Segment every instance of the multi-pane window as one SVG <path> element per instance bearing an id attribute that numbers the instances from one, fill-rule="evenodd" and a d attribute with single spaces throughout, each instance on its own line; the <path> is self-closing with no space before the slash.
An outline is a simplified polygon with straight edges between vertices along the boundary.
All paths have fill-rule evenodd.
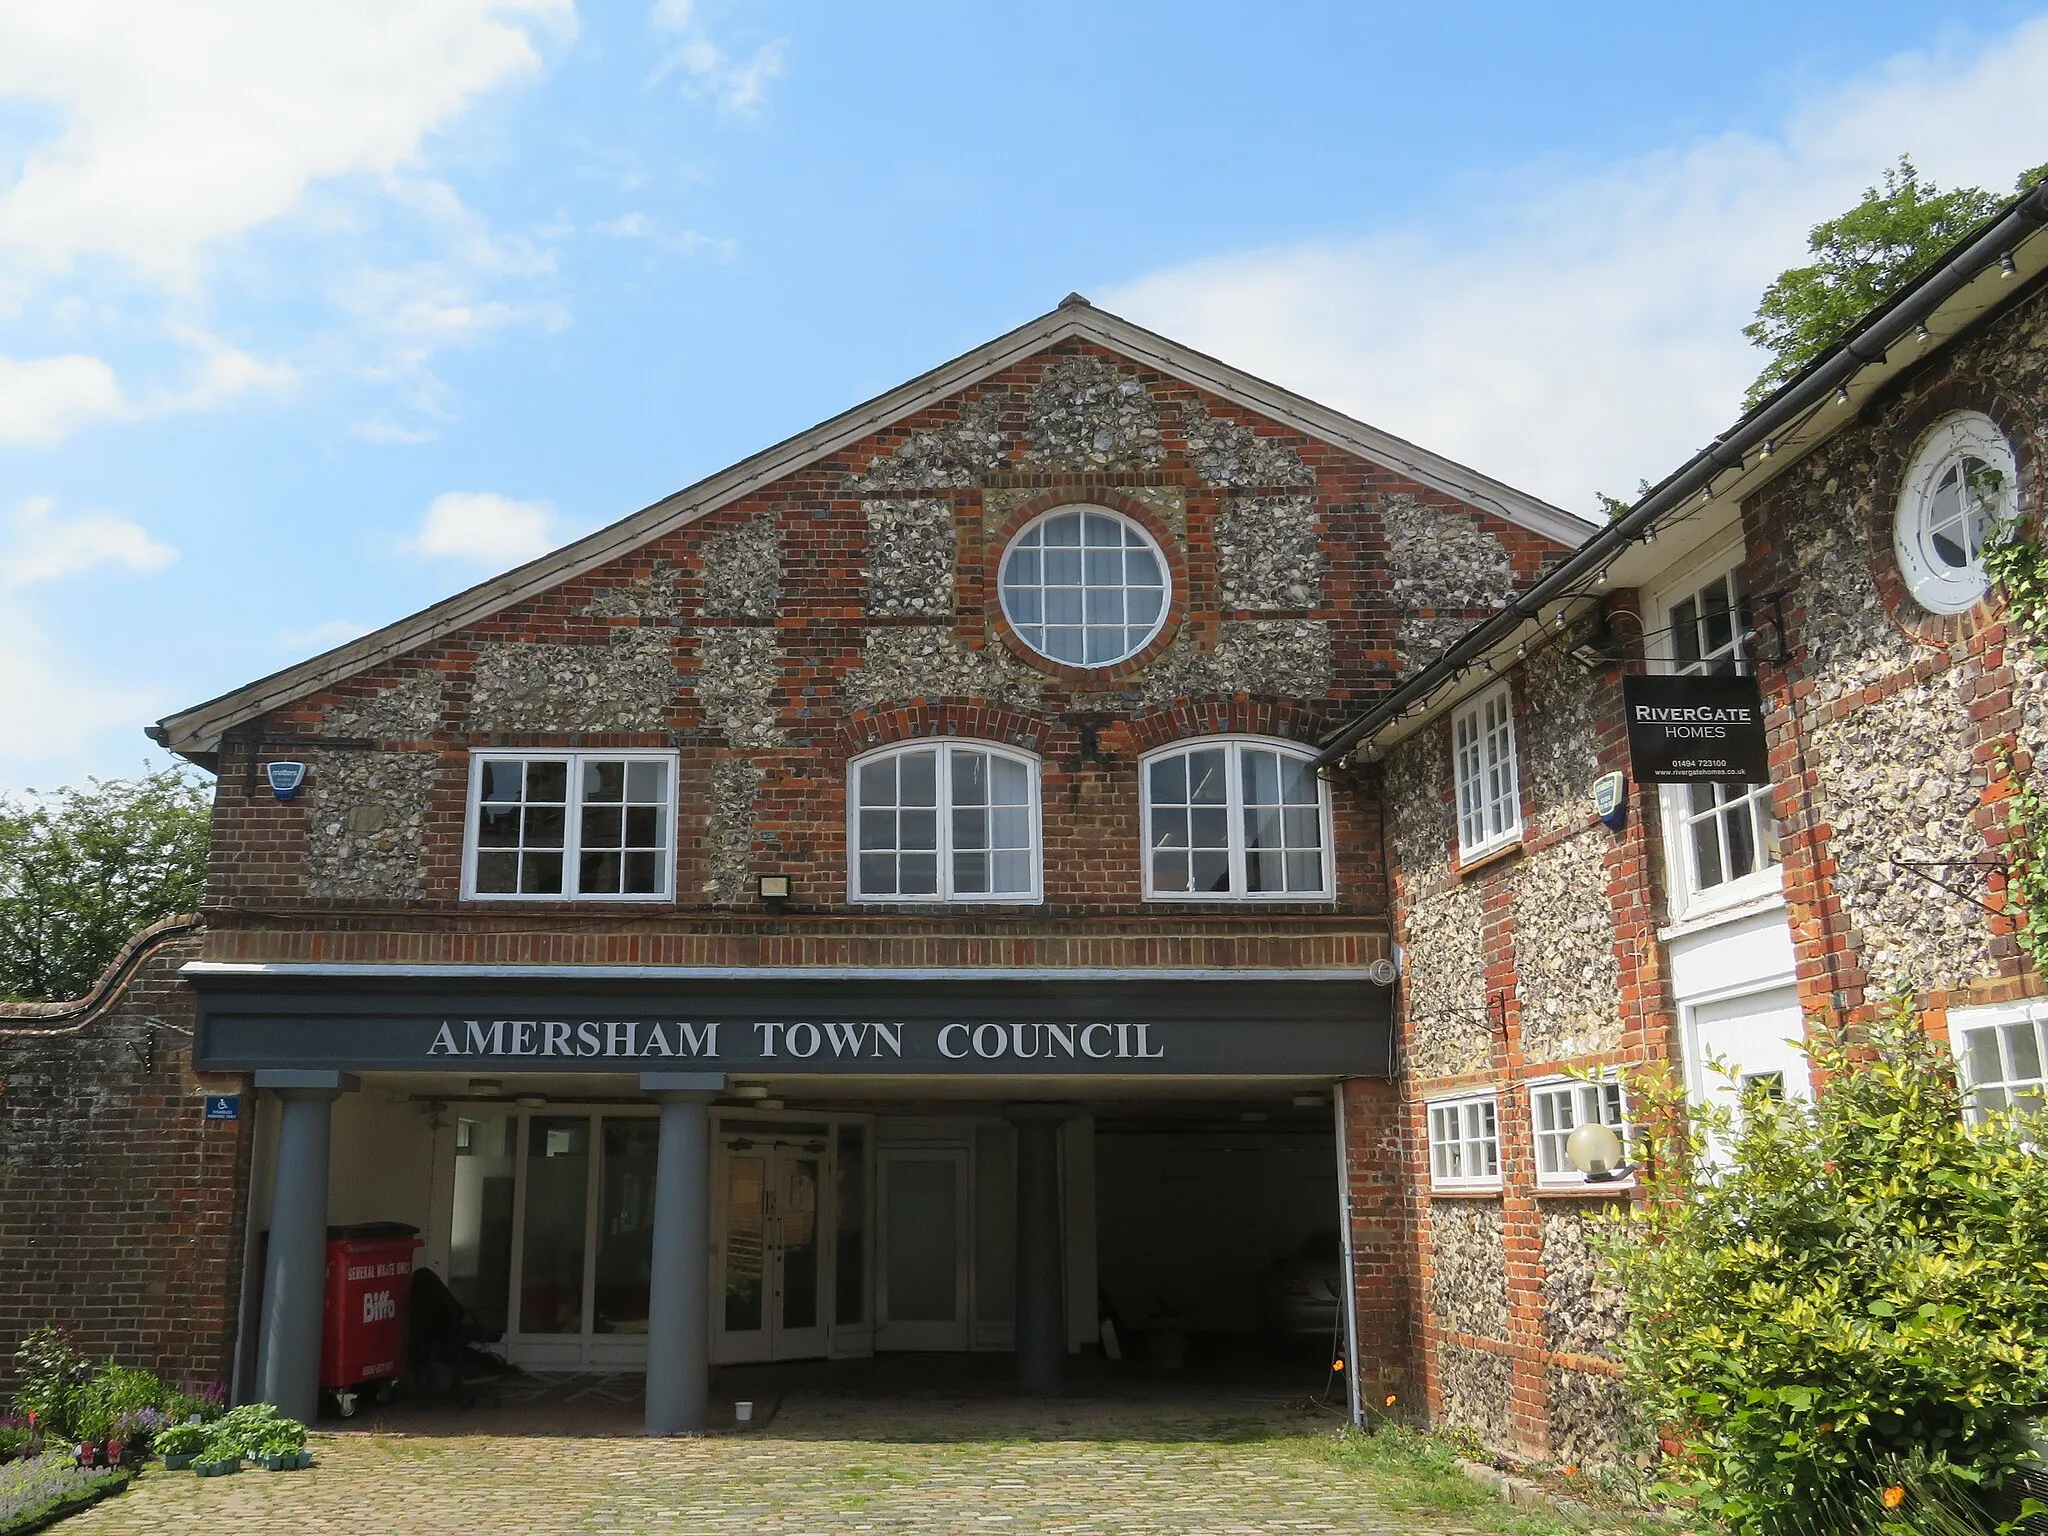
<path id="1" fill-rule="evenodd" d="M 1028 524 L 1005 550 L 998 586 L 1005 615 L 1022 642 L 1052 660 L 1079 666 L 1106 666 L 1123 660 L 1143 649 L 1158 631 L 1166 614 L 1168 583 L 1165 560 L 1150 536 L 1134 521 L 1110 510 L 1092 507 L 1059 509 Z"/>
<path id="2" fill-rule="evenodd" d="M 674 761 L 666 755 L 594 753 L 482 753 L 473 759 L 465 895 L 484 898 L 661 900 L 670 896 L 674 860 Z"/>
<path id="3" fill-rule="evenodd" d="M 1695 895 L 1727 885 L 1778 863 L 1775 822 L 1771 810 L 1771 785 L 1697 783 L 1672 788 L 1686 890 Z M 1738 561 L 1668 605 L 1667 614 L 1671 670 L 1680 674 L 1727 676 L 1748 672 L 1744 641 L 1753 621 L 1744 565 Z"/>
<path id="4" fill-rule="evenodd" d="M 851 873 L 853 898 L 860 900 L 1038 900 L 1038 765 L 1029 758 L 995 749 L 947 743 L 907 747 L 859 759 L 852 767 Z"/>
<path id="5" fill-rule="evenodd" d="M 1484 1186 L 1497 1184 L 1501 1178 L 1496 1105 L 1492 1094 L 1455 1099 L 1434 1101 L 1427 1105 L 1429 1147 L 1432 1182 L 1438 1186 Z"/>
<path id="6" fill-rule="evenodd" d="M 1520 796 L 1510 690 L 1502 685 L 1455 715 L 1452 726 L 1460 854 L 1467 859 L 1513 842 L 1521 836 Z"/>
<path id="7" fill-rule="evenodd" d="M 2038 1112 L 2048 1103 L 2048 1075 L 2045 1071 L 2041 1020 L 2034 1010 L 1999 1009 L 1984 1023 L 1967 1023 L 1965 1014 L 1951 1015 L 1951 1032 L 1960 1060 L 1967 1115 L 1975 1122 L 1997 1111 Z"/>
<path id="8" fill-rule="evenodd" d="M 1314 771 L 1312 753 L 1257 742 L 1213 741 L 1148 757 L 1143 767 L 1144 813 L 1147 836 L 1145 890 L 1152 897 L 1259 899 L 1320 898 L 1332 893 L 1323 784 Z"/>
<path id="9" fill-rule="evenodd" d="M 1533 1085 L 1530 1089 L 1537 1173 L 1539 1183 L 1578 1184 L 1585 1177 L 1572 1166 L 1566 1154 L 1566 1143 L 1572 1131 L 1581 1124 L 1600 1123 L 1614 1128 L 1627 1142 L 1626 1106 L 1620 1082 L 1564 1080 Z"/>

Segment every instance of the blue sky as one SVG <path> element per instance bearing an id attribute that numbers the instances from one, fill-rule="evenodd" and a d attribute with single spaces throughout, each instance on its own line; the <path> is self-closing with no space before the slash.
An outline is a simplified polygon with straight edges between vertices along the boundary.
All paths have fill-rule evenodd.
<path id="1" fill-rule="evenodd" d="M 277 0 L 0 0 L 0 790 L 134 772 L 149 756 L 141 725 L 401 615 L 622 514 L 1048 309 L 1069 289 L 1577 510 L 1662 473 L 1727 422 L 1756 363 L 1737 333 L 1763 283 L 1901 150 L 1938 179 L 1999 186 L 2048 153 L 2048 15 L 2027 7 L 1887 3 L 1691 7 L 1102 4 L 983 5 L 391 0 L 296 6 Z"/>

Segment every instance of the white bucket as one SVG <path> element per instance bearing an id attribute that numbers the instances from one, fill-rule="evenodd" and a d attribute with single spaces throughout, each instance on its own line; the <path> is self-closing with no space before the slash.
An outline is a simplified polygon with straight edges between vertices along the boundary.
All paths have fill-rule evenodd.
<path id="1" fill-rule="evenodd" d="M 754 1406 L 752 1401 L 735 1401 L 734 1407 L 735 1421 L 742 1424 L 752 1422 Z"/>

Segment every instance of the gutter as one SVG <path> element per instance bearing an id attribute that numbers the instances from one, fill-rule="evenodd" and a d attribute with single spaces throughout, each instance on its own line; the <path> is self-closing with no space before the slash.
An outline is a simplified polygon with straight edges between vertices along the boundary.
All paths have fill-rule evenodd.
<path id="1" fill-rule="evenodd" d="M 1471 629 L 1433 663 L 1397 687 L 1363 716 L 1340 728 L 1325 743 L 1313 766 L 1320 770 L 1339 764 L 1359 741 L 1368 740 L 1441 689 L 1474 661 L 1559 599 L 1574 596 L 1580 583 L 1598 574 L 1643 533 L 1669 514 L 1712 491 L 1715 478 L 1730 471 L 1740 474 L 1751 451 L 1762 447 L 1842 388 L 1866 365 L 1883 360 L 1889 349 L 1963 287 L 2048 220 L 2048 182 L 2015 199 L 1992 224 L 1951 251 L 1922 278 L 1870 314 L 1854 332 L 1815 359 L 1805 371 L 1644 496 L 1634 507 L 1598 532 L 1502 612 Z"/>

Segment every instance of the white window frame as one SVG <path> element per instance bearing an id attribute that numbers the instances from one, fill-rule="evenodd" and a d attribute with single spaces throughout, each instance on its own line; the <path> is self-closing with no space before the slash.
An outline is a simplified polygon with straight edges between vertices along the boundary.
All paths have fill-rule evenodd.
<path id="1" fill-rule="evenodd" d="M 2037 1001 L 1952 1010 L 1947 1021 L 1951 1047 L 1956 1057 L 1959 1084 L 1962 1088 L 1965 1120 L 1980 1123 L 1988 1112 L 1977 1104 L 1977 1091 L 1983 1087 L 1996 1087 L 2009 1095 L 2014 1086 L 2030 1089 L 2048 1099 L 2048 1002 Z M 2001 1077 L 1995 1080 L 1973 1081 L 1969 1034 L 1989 1028 L 1998 1032 L 1997 1048 L 2001 1059 Z M 2010 1040 L 2002 1037 L 2015 1026 L 2030 1027 L 2040 1075 L 2028 1076 L 2013 1073 L 2014 1060 Z"/>
<path id="2" fill-rule="evenodd" d="M 904 740 L 860 755 L 848 761 L 845 788 L 845 842 L 848 899 L 854 903 L 922 906 L 956 904 L 1021 906 L 1043 904 L 1042 761 L 1037 755 L 1015 747 L 976 738 L 939 737 Z M 932 894 L 864 893 L 860 886 L 859 781 L 862 766 L 880 759 L 918 751 L 937 751 L 936 765 L 938 890 Z M 1030 865 L 1031 881 L 1028 893 L 953 893 L 952 758 L 954 749 L 987 753 L 1023 765 L 1029 787 Z"/>
<path id="3" fill-rule="evenodd" d="M 1447 1096 L 1425 1100 L 1426 1132 L 1432 1190 L 1489 1190 L 1502 1188 L 1502 1162 L 1497 1094 L 1488 1091 Z M 1454 1119 L 1457 1133 L 1454 1141 L 1440 1134 L 1446 1121 Z M 1484 1171 L 1484 1149 L 1491 1145 L 1492 1171 Z M 1464 1169 L 1469 1156 L 1481 1164 L 1481 1171 L 1475 1173 Z M 1447 1171 L 1455 1150 L 1457 1171 Z"/>
<path id="4" fill-rule="evenodd" d="M 464 849 L 461 876 L 461 899 L 477 902 L 671 904 L 676 900 L 678 755 L 675 751 L 636 749 L 580 750 L 530 749 L 473 749 L 466 793 Z M 481 794 L 485 764 L 500 761 L 565 763 L 568 779 L 563 852 L 565 889 L 560 892 L 479 892 L 475 884 L 482 802 Z M 584 893 L 570 889 L 580 876 L 582 813 L 582 769 L 585 761 L 658 762 L 665 765 L 667 794 L 662 806 L 666 830 L 665 847 L 657 862 L 664 889 L 650 893 Z"/>
<path id="5" fill-rule="evenodd" d="M 1690 805 L 1690 785 L 1662 784 L 1656 787 L 1663 834 L 1670 921 L 1675 925 L 1782 900 L 1783 874 L 1781 856 L 1772 852 L 1763 839 L 1764 832 L 1776 841 L 1775 829 L 1757 822 L 1759 867 L 1747 874 L 1704 888 L 1697 883 L 1694 814 Z M 1655 592 L 1649 605 L 1654 618 L 1648 661 L 1654 670 L 1671 676 L 1699 669 L 1678 659 L 1672 611 L 1686 600 L 1695 598 L 1714 580 L 1746 567 L 1747 549 L 1739 539 L 1718 547 L 1713 554 L 1688 566 L 1682 574 Z M 1770 805 L 1773 787 L 1761 784 L 1742 797 L 1775 821 Z M 1741 643 L 1744 630 L 1737 629 L 1732 653 L 1741 674 L 1751 671 Z M 1732 800 L 1713 813 L 1718 816 Z"/>
<path id="6" fill-rule="evenodd" d="M 1095 671 L 1123 666 L 1144 652 L 1160 635 L 1172 610 L 1174 591 L 1172 567 L 1154 535 L 1134 518 L 1113 508 L 1087 502 L 1073 502 L 1054 507 L 1030 519 L 1011 536 L 998 564 L 996 584 L 997 605 L 1017 641 L 1033 655 L 1052 665 Z M 1027 638 L 1011 610 L 1007 588 L 1012 559 L 1027 536 L 1057 517 L 1075 515 L 1105 517 L 1136 533 L 1157 564 L 1161 577 L 1160 608 L 1144 637 L 1116 657 L 1095 661 L 1057 658 Z M 1086 655 L 1085 610 L 1082 622 L 1084 659 Z M 1122 623 L 1117 627 L 1128 630 L 1137 626 Z M 1046 627 L 1042 616 L 1034 627 Z M 1083 590 L 1087 587 L 1084 561 Z"/>
<path id="7" fill-rule="evenodd" d="M 1512 687 L 1504 682 L 1477 695 L 1453 714 L 1451 722 L 1451 747 L 1458 846 L 1461 862 L 1469 862 L 1519 842 L 1523 835 L 1521 792 Z M 1506 796 L 1482 795 L 1481 787 L 1488 776 L 1504 770 L 1508 782 Z M 1503 799 L 1510 814 L 1501 826 L 1491 825 Z M 1497 708 L 1501 713 L 1490 721 L 1489 713 Z M 1476 829 L 1481 833 L 1476 839 L 1469 835 Z"/>
<path id="8" fill-rule="evenodd" d="M 1922 437 L 1901 485 L 1894 519 L 1893 544 L 1900 571 L 1914 599 L 1929 612 L 1946 615 L 1966 612 L 1984 600 L 1990 586 L 1981 558 L 1960 570 L 1949 566 L 1933 553 L 1928 520 L 1935 492 L 1945 472 L 1966 454 L 1977 457 L 2003 477 L 1992 511 L 1993 528 L 2013 517 L 2017 503 L 2017 464 L 2011 444 L 1996 422 L 1982 412 L 1958 411 L 1942 418 Z"/>
<path id="9" fill-rule="evenodd" d="M 1292 741 L 1247 734 L 1230 734 L 1180 740 L 1141 755 L 1139 763 L 1140 803 L 1140 849 L 1144 898 L 1149 901 L 1173 902 L 1290 903 L 1334 901 L 1335 897 L 1335 854 L 1330 790 L 1327 781 L 1316 775 L 1323 884 L 1319 891 L 1248 891 L 1246 881 L 1241 755 L 1244 748 L 1275 751 L 1298 761 L 1312 762 L 1316 753 Z M 1227 749 L 1226 813 L 1231 889 L 1228 893 L 1164 891 L 1156 889 L 1153 865 L 1151 768 L 1154 762 L 1180 754 L 1215 748 Z"/>
<path id="10" fill-rule="evenodd" d="M 1600 1122 L 1609 1126 L 1623 1139 L 1625 1162 L 1634 1135 L 1625 1088 L 1618 1078 L 1608 1075 L 1586 1078 L 1560 1075 L 1531 1081 L 1528 1086 L 1533 1162 L 1538 1187 L 1620 1189 L 1632 1187 L 1632 1177 L 1589 1185 L 1585 1175 L 1573 1167 L 1565 1154 L 1565 1141 L 1580 1124 L 1592 1123 L 1582 1117 L 1589 1104 L 1600 1107 Z M 1567 1123 L 1545 1129 L 1544 1100 L 1565 1106 Z M 1554 1149 L 1556 1168 L 1546 1168 L 1546 1150 Z M 1618 1112 L 1619 1118 L 1608 1117 L 1609 1105 Z"/>

